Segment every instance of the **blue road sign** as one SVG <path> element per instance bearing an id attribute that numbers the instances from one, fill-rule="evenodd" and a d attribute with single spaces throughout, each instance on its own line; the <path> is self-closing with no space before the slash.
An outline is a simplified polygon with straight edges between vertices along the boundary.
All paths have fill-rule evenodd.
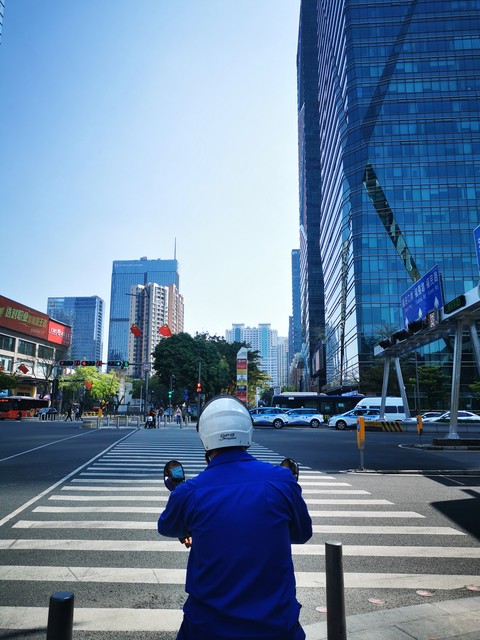
<path id="1" fill-rule="evenodd" d="M 430 311 L 443 307 L 443 300 L 440 275 L 437 264 L 435 266 L 405 292 L 401 295 L 401 302 L 403 317 L 404 327 L 407 328 L 409 323 L 425 318 Z"/>
<path id="2" fill-rule="evenodd" d="M 479 270 L 480 272 L 480 225 L 474 229 L 474 236 L 477 255 L 477 263 L 478 261 Z"/>

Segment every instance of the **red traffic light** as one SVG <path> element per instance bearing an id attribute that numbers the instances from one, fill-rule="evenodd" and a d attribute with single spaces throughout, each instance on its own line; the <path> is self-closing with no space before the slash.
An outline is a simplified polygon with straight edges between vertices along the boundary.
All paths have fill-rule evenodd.
<path id="1" fill-rule="evenodd" d="M 197 394 L 201 394 L 202 392 L 202 386 L 200 382 L 198 382 L 196 386 L 196 392 Z"/>
<path id="2" fill-rule="evenodd" d="M 96 361 L 84 360 L 83 359 L 80 363 L 81 366 L 96 366 Z"/>

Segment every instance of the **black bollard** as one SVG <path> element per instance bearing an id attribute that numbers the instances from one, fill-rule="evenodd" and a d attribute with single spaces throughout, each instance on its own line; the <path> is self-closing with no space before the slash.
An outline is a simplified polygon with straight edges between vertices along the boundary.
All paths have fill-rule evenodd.
<path id="1" fill-rule="evenodd" d="M 347 640 L 345 610 L 344 583 L 342 553 L 342 543 L 335 541 L 325 543 L 326 585 L 327 617 L 327 636 L 328 640 Z"/>
<path id="2" fill-rule="evenodd" d="M 47 640 L 72 640 L 73 628 L 74 596 L 73 592 L 57 592 L 50 596 L 47 629 Z"/>

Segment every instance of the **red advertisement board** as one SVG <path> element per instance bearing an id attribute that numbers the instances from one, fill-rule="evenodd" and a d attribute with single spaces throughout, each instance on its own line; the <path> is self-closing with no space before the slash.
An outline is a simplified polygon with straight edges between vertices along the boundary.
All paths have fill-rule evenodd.
<path id="1" fill-rule="evenodd" d="M 48 315 L 42 313 L 0 295 L 0 327 L 5 327 L 15 331 L 30 335 L 44 340 L 48 340 Z"/>
<path id="2" fill-rule="evenodd" d="M 71 327 L 50 319 L 49 318 L 48 327 L 48 341 L 64 346 L 69 347 L 71 343 Z"/>

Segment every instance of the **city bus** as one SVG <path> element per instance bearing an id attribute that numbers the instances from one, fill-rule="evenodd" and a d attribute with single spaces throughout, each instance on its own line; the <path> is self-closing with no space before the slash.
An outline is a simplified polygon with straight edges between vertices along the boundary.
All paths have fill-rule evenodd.
<path id="1" fill-rule="evenodd" d="M 340 414 L 348 411 L 352 409 L 365 397 L 361 394 L 343 395 L 333 395 L 321 394 L 313 392 L 283 392 L 273 396 L 272 402 L 272 406 L 286 409 L 299 408 L 314 408 L 319 413 L 323 414 L 326 420 L 331 416 Z"/>
<path id="2" fill-rule="evenodd" d="M 10 419 L 15 419 L 34 416 L 39 409 L 49 407 L 49 400 L 25 396 L 2 396 L 0 399 L 0 420 Z"/>

